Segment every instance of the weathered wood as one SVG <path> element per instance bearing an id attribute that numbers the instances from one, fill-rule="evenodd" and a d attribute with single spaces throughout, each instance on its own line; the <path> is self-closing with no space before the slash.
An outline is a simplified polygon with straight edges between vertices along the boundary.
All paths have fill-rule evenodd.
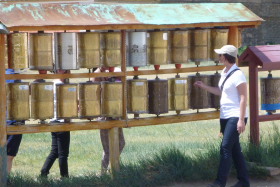
<path id="1" fill-rule="evenodd" d="M 0 186 L 6 186 L 7 174 L 7 160 L 6 141 L 7 136 L 6 131 L 6 94 L 5 75 L 5 66 L 4 61 L 5 57 L 4 52 L 5 54 L 5 36 L 4 34 L 0 34 L 0 83 L 0 132 Z"/>
<path id="2" fill-rule="evenodd" d="M 275 114 L 271 115 L 260 115 L 259 118 L 259 122 L 272 121 L 276 120 L 280 120 L 280 114 Z"/>
<path id="3" fill-rule="evenodd" d="M 114 177 L 114 173 L 119 171 L 120 169 L 120 160 L 119 143 L 119 128 L 115 127 L 111 129 L 109 129 L 109 156 L 111 168 L 111 170 Z"/>
<path id="4" fill-rule="evenodd" d="M 125 30 L 123 30 L 121 31 L 122 37 L 122 44 L 121 49 L 122 47 L 121 51 L 122 55 L 122 63 L 121 68 L 122 72 L 126 75 L 121 78 L 122 80 L 123 97 L 123 119 L 126 119 L 127 117 L 127 86 L 126 69 L 126 65 L 127 61 L 126 56 L 126 34 L 127 34 Z"/>
<path id="5" fill-rule="evenodd" d="M 238 27 L 236 26 L 230 26 L 229 29 L 229 35 L 228 42 L 230 45 L 234 45 L 234 46 L 238 47 L 238 38 L 239 34 Z"/>
<path id="6" fill-rule="evenodd" d="M 101 121 L 90 121 L 71 123 L 55 123 L 49 124 L 31 125 L 9 126 L 7 128 L 7 134 L 25 134 L 32 133 L 51 132 L 72 131 L 83 130 L 104 129 L 108 129 L 116 127 L 136 127 L 141 126 L 160 125 L 165 124 L 180 123 L 184 122 L 204 120 L 217 119 L 219 118 L 219 111 L 209 111 L 211 112 L 189 113 L 191 114 L 174 115 L 157 117 L 153 117 L 136 119 L 123 120 Z"/>
<path id="7" fill-rule="evenodd" d="M 261 21 L 250 21 L 248 22 L 227 22 L 207 23 L 197 23 L 191 24 L 171 25 L 143 25 L 139 24 L 139 25 L 132 24 L 124 25 L 126 24 L 120 25 L 106 25 L 78 26 L 65 25 L 53 26 L 21 26 L 9 27 L 10 32 L 11 31 L 30 31 L 47 30 L 51 31 L 64 30 L 108 30 L 109 27 L 112 30 L 118 30 L 129 29 L 127 30 L 134 29 L 156 29 L 177 28 L 187 28 L 204 27 L 208 27 L 229 26 L 242 26 L 248 28 L 256 27 L 257 26 L 261 24 Z"/>

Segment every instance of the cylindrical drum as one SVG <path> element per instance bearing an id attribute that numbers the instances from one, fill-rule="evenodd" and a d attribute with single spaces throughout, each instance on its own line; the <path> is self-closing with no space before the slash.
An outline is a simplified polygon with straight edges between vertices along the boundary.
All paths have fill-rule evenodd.
<path id="1" fill-rule="evenodd" d="M 187 78 L 170 78 L 172 79 L 168 79 L 168 86 L 169 94 L 168 92 L 169 100 L 169 110 L 177 110 L 175 111 L 187 110 L 189 107 L 189 100 Z"/>
<path id="2" fill-rule="evenodd" d="M 102 115 L 105 117 L 122 117 L 123 115 L 123 98 L 122 83 L 120 82 L 102 82 Z"/>
<path id="3" fill-rule="evenodd" d="M 82 118 L 90 118 L 94 117 L 101 116 L 101 84 L 99 83 L 95 83 L 88 81 L 90 82 L 80 83 L 79 86 L 79 117 Z"/>
<path id="4" fill-rule="evenodd" d="M 7 120 L 26 120 L 30 118 L 29 101 L 29 83 L 25 82 L 18 82 L 14 83 L 7 83 Z"/>
<path id="5" fill-rule="evenodd" d="M 216 95 L 210 93 L 211 99 L 211 108 L 220 108 L 220 96 Z M 218 87 L 219 81 L 221 77 L 222 76 L 218 73 L 213 74 L 215 75 L 210 75 L 211 82 L 211 86 L 214 87 Z"/>
<path id="6" fill-rule="evenodd" d="M 267 110 L 271 111 L 280 109 L 280 78 L 261 78 L 261 110 Z"/>
<path id="7" fill-rule="evenodd" d="M 82 33 L 78 33 L 78 61 L 80 68 L 87 68 L 89 69 L 99 67 L 101 66 L 101 62 L 100 45 L 100 33 L 98 32 L 86 32 Z"/>
<path id="8" fill-rule="evenodd" d="M 172 37 L 172 59 L 171 63 L 174 64 L 180 64 L 187 63 L 190 57 L 190 36 L 189 31 L 174 31 L 171 33 Z"/>
<path id="9" fill-rule="evenodd" d="M 27 33 L 12 33 L 8 35 L 8 51 L 9 49 L 8 57 L 9 65 L 11 69 L 23 69 L 28 68 L 28 42 Z"/>
<path id="10" fill-rule="evenodd" d="M 54 118 L 54 87 L 52 82 L 35 82 L 30 84 L 31 90 L 31 118 L 36 119 L 44 120 L 47 119 Z"/>
<path id="11" fill-rule="evenodd" d="M 78 101 L 77 84 L 66 84 L 62 83 L 56 85 L 56 96 L 57 102 L 56 100 L 57 105 L 56 108 L 57 119 L 67 119 L 74 118 L 78 117 Z"/>
<path id="12" fill-rule="evenodd" d="M 128 32 L 128 38 L 129 44 L 128 46 L 129 48 L 128 52 L 129 60 L 127 60 L 127 66 L 139 67 L 146 66 L 147 64 L 147 32 Z"/>
<path id="13" fill-rule="evenodd" d="M 8 48 L 7 35 L 4 35 L 4 40 L 5 44 L 4 51 L 5 49 L 4 54 L 4 59 L 5 69 L 8 69 L 9 68 L 8 61 Z"/>
<path id="14" fill-rule="evenodd" d="M 53 70 L 53 34 L 51 33 L 31 33 L 30 36 L 29 50 L 30 52 L 29 61 L 31 71 L 32 70 Z"/>
<path id="15" fill-rule="evenodd" d="M 197 30 L 193 30 L 191 36 L 191 60 L 195 62 L 207 61 L 210 60 L 211 41 L 210 38 L 210 30 L 208 29 L 195 29 Z"/>
<path id="16" fill-rule="evenodd" d="M 227 29 L 211 29 L 211 51 L 210 49 L 211 56 L 211 60 L 216 61 L 218 61 L 218 56 L 215 52 L 214 49 L 219 49 L 225 45 L 229 44 L 228 43 L 228 34 L 229 30 Z"/>
<path id="17" fill-rule="evenodd" d="M 56 33 L 54 34 L 55 42 L 55 68 L 58 70 L 73 70 L 78 69 L 77 56 L 77 37 L 76 33 Z"/>
<path id="18" fill-rule="evenodd" d="M 114 67 L 121 66 L 122 59 L 121 48 L 122 45 L 121 32 L 106 32 L 108 33 L 104 33 L 105 37 L 105 54 L 104 66 L 107 67 Z"/>
<path id="19" fill-rule="evenodd" d="M 149 60 L 150 64 L 157 65 L 159 65 L 168 64 L 170 60 L 170 35 L 168 31 L 154 31 L 148 33 L 149 41 L 149 57 L 150 59 Z"/>
<path id="20" fill-rule="evenodd" d="M 197 81 L 201 81 L 207 85 L 209 85 L 211 84 L 211 80 L 209 75 L 190 75 L 192 76 L 188 76 L 188 81 L 190 93 L 190 108 L 193 109 L 199 109 L 210 108 L 211 106 L 211 100 L 210 93 L 205 90 L 194 86 L 194 83 Z"/>
<path id="21" fill-rule="evenodd" d="M 166 80 L 161 80 L 157 78 L 158 79 L 150 80 L 148 81 L 148 85 L 149 93 L 148 91 L 149 97 L 149 113 L 159 115 L 164 113 L 168 113 L 168 81 Z"/>
<path id="22" fill-rule="evenodd" d="M 132 80 L 127 80 L 127 99 L 128 97 L 127 104 L 127 109 L 128 113 L 140 114 L 141 113 L 148 113 L 148 83 L 147 79 L 130 79 Z"/>

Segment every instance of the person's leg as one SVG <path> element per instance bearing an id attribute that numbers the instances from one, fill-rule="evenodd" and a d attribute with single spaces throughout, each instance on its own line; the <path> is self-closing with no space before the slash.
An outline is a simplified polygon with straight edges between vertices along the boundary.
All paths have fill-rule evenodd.
<path id="1" fill-rule="evenodd" d="M 68 168 L 68 159 L 70 143 L 70 132 L 68 131 L 66 132 L 59 132 L 57 136 L 58 136 L 57 140 L 58 144 L 58 149 L 59 165 L 61 177 L 69 177 Z"/>
<path id="2" fill-rule="evenodd" d="M 237 126 L 238 118 L 230 118 L 228 119 L 221 119 L 220 121 L 222 125 L 226 124 L 224 130 L 223 134 L 223 138 L 220 149 L 220 162 L 217 177 L 216 182 L 220 184 L 220 186 L 225 186 L 230 171 L 232 159 L 232 152 L 233 146 L 235 143 L 239 138 L 239 134 L 237 130 Z"/>
<path id="3" fill-rule="evenodd" d="M 18 152 L 20 144 L 22 139 L 22 135 L 21 134 L 19 135 L 8 135 L 7 138 L 7 170 L 9 175 L 10 173 L 12 168 L 13 162 L 14 159 Z"/>
<path id="4" fill-rule="evenodd" d="M 233 147 L 232 153 L 232 157 L 233 159 L 234 165 L 237 171 L 237 177 L 239 181 L 237 181 L 243 185 L 241 186 L 244 186 L 249 187 L 250 185 L 248 171 L 246 165 L 246 164 L 241 148 L 239 140 L 239 138 L 235 143 Z M 247 121 L 248 120 L 245 120 L 245 124 Z"/>
<path id="5" fill-rule="evenodd" d="M 106 129 L 101 129 L 100 132 L 100 137 L 103 149 L 103 153 L 101 165 L 101 172 L 103 173 L 108 169 L 109 161 L 109 136 L 108 138 L 109 131 Z"/>
<path id="6" fill-rule="evenodd" d="M 49 171 L 51 168 L 56 159 L 57 157 L 58 159 L 58 149 L 57 138 L 57 134 L 54 132 L 51 133 L 52 137 L 52 140 L 51 151 L 47 158 L 46 159 L 44 164 L 41 170 L 41 176 L 47 176 L 49 173 Z"/>

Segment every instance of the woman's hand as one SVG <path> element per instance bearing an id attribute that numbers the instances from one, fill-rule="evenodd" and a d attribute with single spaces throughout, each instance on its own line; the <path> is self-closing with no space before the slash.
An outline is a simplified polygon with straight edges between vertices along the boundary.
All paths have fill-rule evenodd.
<path id="1" fill-rule="evenodd" d="M 202 88 L 206 87 L 205 86 L 205 84 L 201 81 L 196 81 L 194 84 L 194 86 Z"/>
<path id="2" fill-rule="evenodd" d="M 243 133 L 245 130 L 245 126 L 246 128 L 244 120 L 238 120 L 237 126 L 237 130 L 239 134 Z"/>

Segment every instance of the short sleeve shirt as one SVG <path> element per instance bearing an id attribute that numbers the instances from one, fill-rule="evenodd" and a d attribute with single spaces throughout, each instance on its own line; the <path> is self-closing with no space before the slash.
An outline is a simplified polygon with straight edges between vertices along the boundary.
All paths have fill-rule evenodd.
<path id="1" fill-rule="evenodd" d="M 223 87 L 220 103 L 220 118 L 223 119 L 227 119 L 233 117 L 240 117 L 240 96 L 238 92 L 237 86 L 238 86 L 243 83 L 246 83 L 246 78 L 242 71 L 241 70 L 237 70 L 227 79 Z M 219 87 L 221 90 L 221 86 L 226 77 L 229 73 L 235 69 L 239 68 L 237 67 L 235 63 L 226 74 L 225 71 L 225 67 L 223 70 L 221 74 L 221 78 L 219 82 Z M 245 117 L 248 117 L 248 112 L 246 108 L 246 112 Z"/>

